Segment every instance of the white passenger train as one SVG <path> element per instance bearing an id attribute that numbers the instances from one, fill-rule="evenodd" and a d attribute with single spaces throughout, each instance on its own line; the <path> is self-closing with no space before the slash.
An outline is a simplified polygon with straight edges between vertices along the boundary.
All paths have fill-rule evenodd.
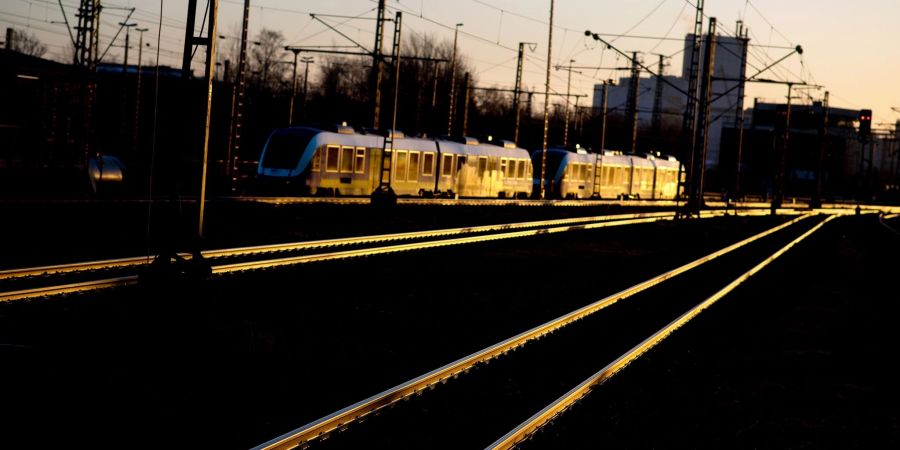
<path id="1" fill-rule="evenodd" d="M 606 150 L 601 153 L 589 153 L 583 150 L 570 151 L 562 148 L 552 148 L 548 150 L 544 187 L 549 198 L 654 199 L 674 199 L 678 188 L 678 180 L 680 164 L 674 157 L 658 157 L 651 155 L 625 155 L 620 152 Z M 539 150 L 532 155 L 536 175 L 535 184 L 539 183 L 542 154 Z"/>
<path id="2" fill-rule="evenodd" d="M 387 163 L 390 167 L 390 185 L 396 195 L 484 197 L 512 197 L 525 198 L 530 196 L 532 187 L 532 171 L 529 152 L 505 141 L 501 145 L 483 144 L 470 138 L 460 142 L 445 140 L 410 138 L 396 132 L 393 136 L 393 150 Z M 265 182 L 292 188 L 292 192 L 313 195 L 369 195 L 380 186 L 379 177 L 385 138 L 377 134 L 358 134 L 351 127 L 340 126 L 334 132 L 305 127 L 293 127 L 274 130 L 263 149 L 257 173 Z"/>
<path id="3" fill-rule="evenodd" d="M 527 198 L 538 192 L 541 167 L 541 150 L 533 154 L 506 141 L 483 144 L 472 138 L 456 140 L 411 138 L 395 132 L 386 167 L 390 167 L 390 186 L 397 196 L 479 197 L 484 198 Z M 306 127 L 281 128 L 273 131 L 263 149 L 257 172 L 261 181 L 279 193 L 336 196 L 367 196 L 378 190 L 385 137 L 379 134 L 358 133 L 348 126 L 338 126 L 332 131 Z M 616 198 L 671 199 L 676 195 L 679 164 L 674 158 L 643 157 L 606 151 L 600 154 L 553 148 L 548 150 L 545 186 L 549 198 Z"/>

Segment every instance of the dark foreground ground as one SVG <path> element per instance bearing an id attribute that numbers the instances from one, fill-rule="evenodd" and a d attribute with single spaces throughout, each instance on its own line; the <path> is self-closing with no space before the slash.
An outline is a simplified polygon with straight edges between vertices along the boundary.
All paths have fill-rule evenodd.
<path id="1" fill-rule="evenodd" d="M 0 383 L 4 396 L 0 411 L 0 447 L 185 448 L 246 448 L 483 347 L 785 220 L 763 217 L 646 225 L 532 238 L 248 274 L 195 284 L 140 287 L 63 298 L 0 305 Z M 631 448 L 769 448 L 886 447 L 897 440 L 897 389 L 888 366 L 898 341 L 890 335 L 897 310 L 893 274 L 900 237 L 881 227 L 872 216 L 837 220 L 606 384 L 565 419 L 532 441 L 539 448 Z M 356 375 L 374 370 L 369 378 Z"/>
<path id="2" fill-rule="evenodd" d="M 896 448 L 900 445 L 900 376 L 895 361 L 900 340 L 896 333 L 900 307 L 900 285 L 898 281 L 900 236 L 878 225 L 874 217 L 840 219 L 824 229 L 767 268 L 598 389 L 556 423 L 537 434 L 525 448 L 659 448 L 745 448 L 749 449 Z"/>

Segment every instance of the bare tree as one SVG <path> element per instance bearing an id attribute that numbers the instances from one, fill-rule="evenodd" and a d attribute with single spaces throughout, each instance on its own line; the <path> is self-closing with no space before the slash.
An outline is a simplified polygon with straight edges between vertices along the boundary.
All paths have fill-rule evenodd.
<path id="1" fill-rule="evenodd" d="M 280 64 L 281 55 L 285 52 L 284 47 L 284 38 L 281 32 L 263 28 L 258 34 L 256 40 L 252 43 L 251 58 L 251 72 L 256 80 L 258 85 L 261 89 L 276 90 L 283 88 L 286 69 L 285 65 Z"/>
<path id="2" fill-rule="evenodd" d="M 15 30 L 12 41 L 11 49 L 20 53 L 36 57 L 42 57 L 47 52 L 48 48 L 32 33 L 25 31 Z"/>

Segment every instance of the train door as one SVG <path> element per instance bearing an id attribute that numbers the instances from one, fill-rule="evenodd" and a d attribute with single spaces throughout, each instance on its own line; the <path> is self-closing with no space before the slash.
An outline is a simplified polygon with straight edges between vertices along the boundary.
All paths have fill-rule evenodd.
<path id="1" fill-rule="evenodd" d="M 456 191 L 460 196 L 467 195 L 465 196 L 472 195 L 469 188 L 470 180 L 470 169 L 468 166 L 468 159 L 466 155 L 457 155 L 455 159 L 456 163 L 456 179 L 457 187 Z"/>
<path id="2" fill-rule="evenodd" d="M 419 193 L 432 192 L 432 186 L 434 185 L 435 173 L 435 152 L 422 152 L 422 159 L 421 180 L 419 184 Z"/>
<path id="3" fill-rule="evenodd" d="M 441 153 L 440 173 L 439 190 L 446 192 L 451 191 L 458 192 L 454 178 L 456 163 L 456 155 L 445 153 Z"/>

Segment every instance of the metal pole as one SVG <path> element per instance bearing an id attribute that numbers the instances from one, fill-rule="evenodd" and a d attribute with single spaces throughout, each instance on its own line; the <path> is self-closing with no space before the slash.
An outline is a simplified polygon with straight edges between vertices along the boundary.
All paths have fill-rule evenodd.
<path id="1" fill-rule="evenodd" d="M 308 87 L 308 69 L 310 63 L 314 62 L 314 58 L 310 57 L 304 57 L 300 60 L 305 64 L 304 75 L 304 81 L 302 95 L 302 108 L 301 110 L 305 115 L 306 111 L 306 106 Z"/>
<path id="2" fill-rule="evenodd" d="M 657 80 L 655 88 L 653 110 L 651 122 L 651 128 L 652 132 L 655 136 L 659 136 L 661 132 L 661 123 L 662 103 L 664 82 L 663 81 L 665 66 L 665 55 L 661 54 L 657 54 L 659 57 Z"/>
<path id="3" fill-rule="evenodd" d="M 294 108 L 295 98 L 296 94 L 297 76 L 297 69 L 298 55 L 300 50 L 296 48 L 286 47 L 284 49 L 291 51 L 294 57 L 293 62 L 292 79 L 292 83 L 291 94 L 289 104 L 289 111 L 288 126 L 293 126 Z"/>
<path id="4" fill-rule="evenodd" d="M 827 149 L 829 114 L 829 91 L 825 91 L 824 97 L 822 105 L 823 113 L 822 127 L 820 130 L 820 143 L 819 150 L 816 173 L 816 188 L 814 197 L 810 206 L 816 208 L 821 207 L 821 197 L 823 185 L 824 167 L 825 157 Z"/>
<path id="5" fill-rule="evenodd" d="M 464 24 L 457 22 L 454 37 L 453 51 L 451 58 L 451 65 L 450 69 L 451 75 L 448 120 L 447 134 L 452 136 L 452 128 L 455 110 L 455 98 L 456 94 L 455 89 L 456 71 L 455 73 L 456 65 L 456 58 L 459 27 Z"/>
<path id="6" fill-rule="evenodd" d="M 199 204 L 198 237 L 203 239 L 206 187 L 208 154 L 212 95 L 214 77 L 217 30 L 217 22 L 218 0 L 210 0 L 209 7 L 208 42 L 206 60 L 206 67 L 205 74 L 207 90 L 206 94 L 205 113 L 205 122 L 200 195 L 198 202 Z"/>
<path id="7" fill-rule="evenodd" d="M 520 100 L 522 76 L 524 57 L 524 42 L 520 42 L 518 50 L 518 58 L 513 102 L 514 122 L 514 143 L 518 146 L 519 138 L 519 134 L 521 115 L 521 109 Z"/>
<path id="8" fill-rule="evenodd" d="M 784 199 L 784 195 L 786 162 L 788 150 L 790 133 L 790 127 L 792 99 L 792 93 L 793 83 L 787 83 L 788 87 L 786 118 L 785 119 L 785 128 L 782 135 L 782 140 L 778 157 L 778 163 L 776 177 L 775 193 L 772 200 L 771 207 L 773 214 L 775 209 L 781 207 Z"/>
<path id="9" fill-rule="evenodd" d="M 243 101 L 245 93 L 246 73 L 248 64 L 247 61 L 247 50 L 250 4 L 250 0 L 244 0 L 244 4 L 242 20 L 242 26 L 237 78 L 233 92 L 233 104 L 229 140 L 230 144 L 227 152 L 225 166 L 226 176 L 234 189 L 236 164 L 239 154 L 243 125 L 244 114 Z"/>
<path id="10" fill-rule="evenodd" d="M 608 103 L 608 86 L 612 83 L 612 79 L 609 79 L 603 82 L 602 97 L 601 124 L 600 151 L 604 150 L 605 148 L 606 131 L 607 115 L 608 111 L 607 107 Z"/>
<path id="11" fill-rule="evenodd" d="M 738 102 L 736 114 L 737 136 L 736 167 L 733 198 L 738 199 L 742 199 L 741 188 L 741 175 L 743 146 L 745 115 L 744 100 L 747 56 L 748 55 L 749 39 L 746 37 L 747 33 L 743 28 L 743 22 L 739 22 L 738 36 L 741 38 L 742 46 L 740 84 L 738 95 Z"/>
<path id="12" fill-rule="evenodd" d="M 697 115 L 696 134 L 694 141 L 700 147 L 694 149 L 696 154 L 692 157 L 693 165 L 689 174 L 691 187 L 690 209 L 697 213 L 704 204 L 703 198 L 707 150 L 708 146 L 712 90 L 712 78 L 715 64 L 716 38 L 716 28 L 717 22 L 715 17 L 710 17 L 709 22 L 709 28 L 704 55 L 703 79 L 700 85 L 700 95 L 698 101 L 699 106 Z"/>
<path id="13" fill-rule="evenodd" d="M 397 11 L 395 18 L 395 29 L 393 47 L 393 63 L 395 67 L 393 101 L 392 115 L 391 134 L 396 131 L 398 104 L 401 67 L 401 36 L 402 12 Z"/>
<path id="14" fill-rule="evenodd" d="M 629 149 L 630 153 L 634 153 L 636 149 L 636 142 L 638 123 L 638 95 L 640 79 L 640 69 L 638 61 L 638 52 L 633 52 L 632 63 L 627 112 L 630 128 Z"/>
<path id="15" fill-rule="evenodd" d="M 371 78 L 371 87 L 373 106 L 373 128 L 378 129 L 380 125 L 381 86 L 383 67 L 383 39 L 384 29 L 383 31 L 385 8 L 385 0 L 379 0 L 378 5 L 376 25 L 375 42 L 373 50 L 373 72 Z"/>
<path id="16" fill-rule="evenodd" d="M 550 1 L 550 12 L 548 32 L 548 45 L 544 100 L 543 127 L 543 137 L 539 194 L 541 199 L 545 199 L 546 193 L 545 179 L 547 158 L 548 142 L 549 116 L 549 105 L 550 79 L 552 59 L 552 44 L 553 26 L 554 0 Z"/>
<path id="17" fill-rule="evenodd" d="M 139 124 L 140 111 L 141 91 L 142 65 L 143 33 L 149 30 L 147 28 L 135 28 L 140 33 L 139 40 L 139 48 L 136 81 L 135 111 L 133 140 L 133 151 L 136 160 L 137 154 L 139 134 L 140 129 Z"/>
<path id="18" fill-rule="evenodd" d="M 122 67 L 123 69 L 123 75 L 127 73 L 128 61 L 128 56 L 130 44 L 130 29 L 138 24 L 135 23 L 118 23 L 126 29 L 125 43 L 124 48 L 124 55 Z"/>
<path id="19" fill-rule="evenodd" d="M 182 79 L 189 79 L 191 74 L 192 45 L 194 40 L 194 34 L 197 4 L 197 0 L 188 0 L 188 7 L 185 31 L 183 55 L 182 68 Z"/>
<path id="20" fill-rule="evenodd" d="M 467 129 L 468 117 L 470 98 L 470 75 L 467 71 L 464 76 L 465 91 L 464 98 L 465 99 L 464 104 L 463 118 L 462 131 L 462 135 L 466 136 L 468 132 Z"/>
<path id="21" fill-rule="evenodd" d="M 567 147 L 568 143 L 569 121 L 569 108 L 570 100 L 569 102 L 571 79 L 572 69 L 572 65 L 575 61 L 574 59 L 570 59 L 570 65 L 567 69 L 568 73 L 567 82 L 566 99 L 565 104 L 564 127 L 563 143 L 563 147 Z"/>

